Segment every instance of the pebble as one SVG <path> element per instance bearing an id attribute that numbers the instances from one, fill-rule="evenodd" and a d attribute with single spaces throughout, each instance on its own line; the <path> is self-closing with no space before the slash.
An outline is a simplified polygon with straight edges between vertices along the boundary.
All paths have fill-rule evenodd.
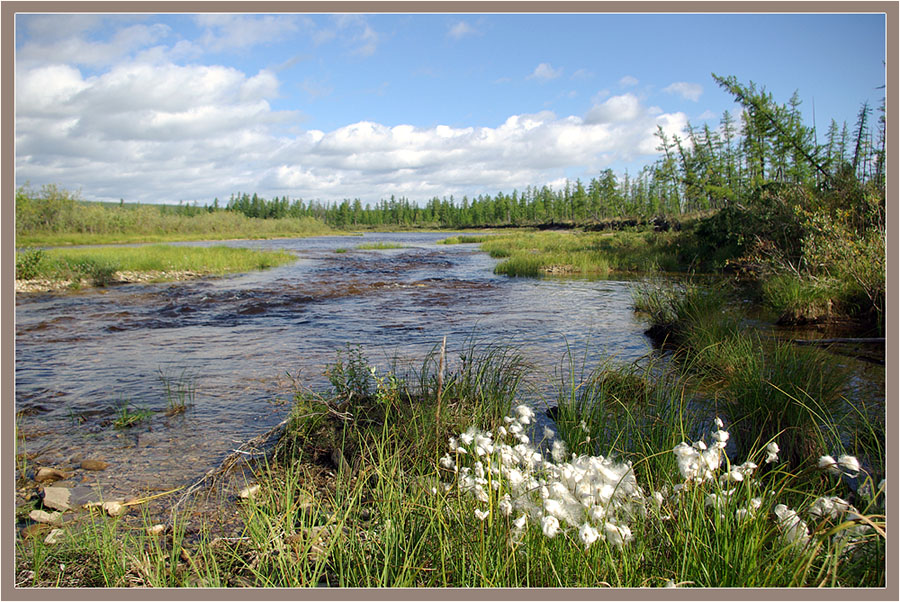
<path id="1" fill-rule="evenodd" d="M 250 486 L 246 487 L 240 491 L 239 497 L 242 499 L 248 499 L 254 497 L 259 491 L 261 487 L 257 484 Z"/>
<path id="2" fill-rule="evenodd" d="M 106 469 L 109 465 L 108 463 L 101 460 L 90 459 L 82 461 L 80 465 L 82 469 L 92 471 L 101 471 Z"/>
<path id="3" fill-rule="evenodd" d="M 58 528 L 50 531 L 50 532 L 44 540 L 44 543 L 49 544 L 56 544 L 60 542 L 64 534 L 64 530 Z"/>
<path id="4" fill-rule="evenodd" d="M 71 509 L 70 500 L 70 489 L 63 487 L 45 487 L 43 502 L 44 506 L 61 511 L 66 511 Z"/>
<path id="5" fill-rule="evenodd" d="M 118 501 L 110 501 L 108 502 L 104 502 L 102 508 L 111 516 L 119 516 L 127 512 L 128 508 L 129 507 Z"/>
<path id="6" fill-rule="evenodd" d="M 68 474 L 57 469 L 46 467 L 42 467 L 37 470 L 35 477 L 35 481 L 42 482 L 54 481 L 68 478 Z"/>
<path id="7" fill-rule="evenodd" d="M 41 510 L 32 510 L 29 514 L 29 518 L 39 523 L 54 523 L 58 522 L 62 514 L 61 512 L 48 512 Z"/>

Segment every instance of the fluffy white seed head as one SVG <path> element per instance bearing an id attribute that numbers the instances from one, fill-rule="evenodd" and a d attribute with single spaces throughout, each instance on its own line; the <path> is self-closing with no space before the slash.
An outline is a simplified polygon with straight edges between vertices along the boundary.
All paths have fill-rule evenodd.
<path id="1" fill-rule="evenodd" d="M 579 530 L 579 536 L 586 549 L 590 547 L 599 537 L 598 531 L 588 523 L 584 523 Z"/>
<path id="2" fill-rule="evenodd" d="M 846 470 L 850 477 L 855 477 L 861 470 L 861 465 L 856 457 L 848 455 L 841 455 L 838 459 L 838 465 L 845 470 Z"/>
<path id="3" fill-rule="evenodd" d="M 545 515 L 541 520 L 541 526 L 544 536 L 552 539 L 558 533 L 560 525 L 558 520 L 555 516 L 549 515 Z"/>

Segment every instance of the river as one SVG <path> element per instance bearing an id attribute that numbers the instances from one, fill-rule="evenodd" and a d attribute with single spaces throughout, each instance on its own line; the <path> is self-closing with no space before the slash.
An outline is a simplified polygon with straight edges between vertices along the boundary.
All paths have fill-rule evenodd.
<path id="1" fill-rule="evenodd" d="M 509 278 L 492 274 L 496 261 L 473 245 L 437 245 L 453 233 L 380 233 L 361 236 L 205 243 L 290 251 L 299 257 L 295 263 L 266 271 L 183 282 L 123 285 L 70 293 L 16 295 L 16 408 L 20 450 L 36 455 L 32 464 L 69 468 L 88 458 L 103 459 L 110 468 L 82 477 L 109 497 L 173 488 L 196 480 L 242 443 L 276 425 L 288 414 L 295 379 L 313 388 L 327 385 L 323 371 L 347 345 L 356 346 L 383 371 L 393 358 L 418 363 L 446 336 L 449 362 L 467 341 L 513 345 L 534 368 L 523 395 L 537 407 L 567 352 L 588 367 L 605 360 L 631 362 L 653 351 L 642 321 L 631 309 L 631 282 L 617 280 Z M 165 382 L 190 389 L 191 404 L 183 414 L 167 416 Z M 132 428 L 116 428 L 113 423 L 125 403 L 131 411 L 146 410 L 150 415 Z M 398 249 L 357 250 L 357 244 L 399 242 Z"/>

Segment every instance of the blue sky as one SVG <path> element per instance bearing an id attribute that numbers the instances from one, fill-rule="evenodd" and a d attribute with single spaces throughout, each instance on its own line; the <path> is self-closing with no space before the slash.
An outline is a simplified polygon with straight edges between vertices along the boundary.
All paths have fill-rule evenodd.
<path id="1" fill-rule="evenodd" d="M 824 135 L 831 119 L 853 125 L 862 102 L 880 106 L 885 80 L 884 16 L 877 14 L 344 14 L 18 15 L 16 21 L 16 184 L 56 183 L 89 199 L 150 202 L 211 201 L 239 191 L 326 201 L 357 197 L 369 203 L 396 194 L 418 201 L 438 197 L 487 194 L 593 177 L 606 168 L 634 173 L 656 159 L 656 128 L 682 136 L 686 124 L 717 126 L 725 109 L 738 118 L 740 110 L 711 77 L 711 72 L 764 86 L 781 103 L 798 91 L 804 116 Z"/>

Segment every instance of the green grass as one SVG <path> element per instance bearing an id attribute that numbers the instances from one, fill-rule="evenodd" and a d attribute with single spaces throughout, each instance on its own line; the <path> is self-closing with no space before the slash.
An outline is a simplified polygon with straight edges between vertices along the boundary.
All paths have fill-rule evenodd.
<path id="1" fill-rule="evenodd" d="M 540 511 L 552 513 L 539 489 L 515 489 L 510 472 L 485 470 L 481 502 L 465 480 L 482 468 L 509 466 L 501 440 L 517 445 L 510 434 L 522 415 L 515 407 L 524 366 L 513 348 L 468 343 L 456 354 L 429 353 L 418 368 L 373 369 L 360 351 L 349 348 L 328 371 L 332 387 L 321 392 L 299 391 L 287 426 L 273 454 L 248 481 L 259 485 L 259 493 L 236 503 L 244 525 L 240 536 L 215 541 L 211 532 L 189 542 L 185 537 L 185 515 L 174 515 L 167 536 L 152 536 L 124 520 L 95 516 L 81 529 L 68 528 L 65 542 L 51 546 L 38 539 L 17 539 L 18 574 L 35 571 L 25 586 L 280 587 L 660 587 L 669 583 L 695 587 L 883 587 L 885 583 L 884 495 L 875 482 L 871 493 L 853 500 L 861 518 L 816 518 L 809 510 L 821 496 L 850 497 L 850 482 L 817 469 L 815 456 L 795 466 L 781 459 L 770 465 L 764 462 L 766 439 L 754 436 L 745 453 L 729 450 L 715 474 L 720 477 L 749 458 L 760 467 L 738 483 L 713 479 L 687 483 L 672 449 L 680 443 L 711 439 L 716 408 L 697 404 L 695 382 L 687 371 L 667 372 L 663 365 L 576 367 L 570 357 L 568 376 L 558 384 L 558 437 L 537 430 L 535 440 L 560 441 L 567 451 L 609 467 L 590 478 L 611 478 L 609 470 L 624 470 L 643 493 L 618 491 L 624 480 L 603 494 L 610 500 L 605 518 L 591 520 L 602 532 L 587 548 L 579 536 L 583 518 L 562 526 L 552 538 L 542 534 Z M 545 480 L 550 498 L 562 500 L 560 490 L 577 491 L 563 463 L 574 458 L 565 453 L 551 465 L 522 463 L 531 453 L 526 445 L 519 467 Z M 790 545 L 774 516 L 781 503 L 796 511 L 808 533 L 808 544 Z M 632 539 L 621 546 L 601 536 L 609 521 L 629 527 Z M 491 451 L 466 442 L 464 432 L 493 443 Z M 503 495 L 517 490 L 516 507 L 506 515 Z M 449 435 L 467 448 L 467 453 L 449 454 Z M 528 526 L 518 531 L 513 521 L 526 514 Z M 724 415 L 731 437 L 744 437 Z M 861 455 L 865 448 L 843 450 Z"/>
<path id="2" fill-rule="evenodd" d="M 458 244 L 471 244 L 480 243 L 491 239 L 493 235 L 458 235 L 439 240 L 437 244 L 453 245 Z"/>
<path id="3" fill-rule="evenodd" d="M 646 283 L 635 288 L 635 308 L 647 313 L 651 326 L 649 333 L 674 353 L 684 366 L 705 381 L 723 412 L 728 416 L 741 436 L 739 450 L 743 452 L 763 441 L 777 441 L 791 465 L 797 465 L 805 458 L 826 453 L 827 449 L 840 444 L 840 436 L 833 426 L 848 420 L 847 401 L 841 397 L 847 382 L 844 373 L 825 352 L 765 338 L 755 329 L 744 324 L 743 315 L 730 304 L 723 290 L 691 284 Z"/>
<path id="4" fill-rule="evenodd" d="M 804 279 L 792 274 L 783 274 L 770 277 L 762 282 L 761 287 L 764 301 L 776 314 L 780 323 L 794 324 L 820 321 L 831 316 L 835 310 L 834 300 L 840 298 L 839 282 L 832 280 L 820 280 Z"/>
<path id="5" fill-rule="evenodd" d="M 505 259 L 494 268 L 497 274 L 532 277 L 547 274 L 605 275 L 611 272 L 646 272 L 683 270 L 687 267 L 679 258 L 677 244 L 679 233 L 636 232 L 626 231 L 613 232 L 544 231 L 540 232 L 518 232 L 487 237 L 481 243 L 481 248 L 493 257 Z"/>
<path id="6" fill-rule="evenodd" d="M 148 245 L 131 247 L 62 248 L 17 251 L 17 277 L 26 276 L 31 278 L 53 280 L 75 280 L 86 279 L 95 285 L 106 285 L 114 280 L 116 272 L 125 271 L 157 273 L 160 278 L 165 279 L 165 273 L 187 271 L 204 275 L 217 275 L 271 268 L 294 260 L 295 256 L 285 251 L 266 251 L 219 246 L 203 247 L 163 245 Z"/>
<path id="7" fill-rule="evenodd" d="M 112 207 L 89 203 L 80 203 L 67 193 L 62 193 L 66 198 L 57 198 L 53 218 L 31 215 L 32 203 L 17 204 L 16 246 L 44 246 L 143 243 L 159 243 L 181 241 L 306 237 L 338 233 L 319 220 L 307 217 L 301 218 L 266 219 L 252 218 L 230 211 L 202 212 L 193 215 L 184 215 L 152 205 Z"/>
<path id="8" fill-rule="evenodd" d="M 196 393 L 196 380 L 195 376 L 184 369 L 177 373 L 174 371 L 164 371 L 161 367 L 158 372 L 159 377 L 164 387 L 167 407 L 166 414 L 170 416 L 181 414 L 194 404 Z"/>
<path id="9" fill-rule="evenodd" d="M 116 417 L 113 422 L 114 427 L 120 429 L 129 428 L 138 424 L 144 420 L 152 416 L 153 413 L 149 410 L 131 406 L 130 402 L 126 400 L 119 403 L 116 413 Z"/>

